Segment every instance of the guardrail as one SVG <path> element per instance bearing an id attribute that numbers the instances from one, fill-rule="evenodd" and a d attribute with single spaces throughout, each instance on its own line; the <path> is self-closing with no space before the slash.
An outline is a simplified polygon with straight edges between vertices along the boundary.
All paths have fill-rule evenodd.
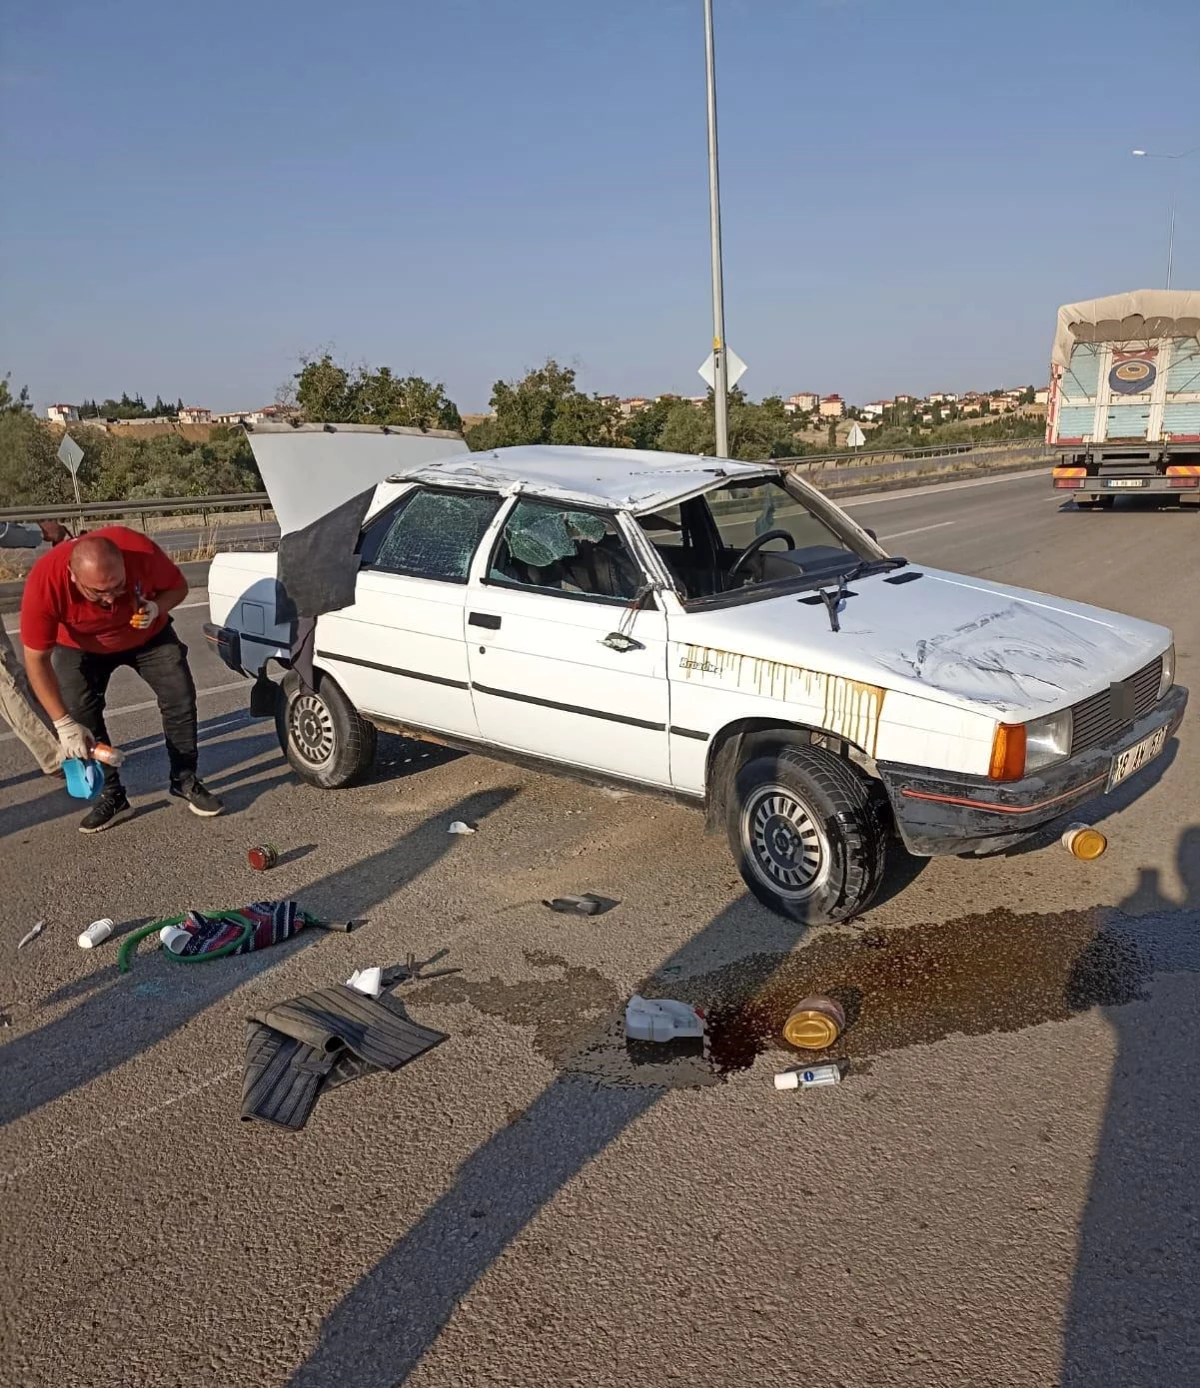
<path id="1" fill-rule="evenodd" d="M 0 522 L 32 523 L 42 519 L 81 521 L 85 519 L 137 517 L 144 530 L 146 516 L 170 514 L 201 517 L 203 525 L 207 526 L 209 513 L 233 510 L 255 510 L 264 523 L 272 504 L 266 492 L 153 499 L 127 499 L 81 504 L 66 503 L 0 508 Z M 1038 438 L 1016 438 L 1008 440 L 989 440 L 978 444 L 969 442 L 902 449 L 862 450 L 802 456 L 777 460 L 803 470 L 862 466 L 893 461 L 904 461 L 1023 449 L 1040 450 L 1045 446 Z"/>
<path id="2" fill-rule="evenodd" d="M 224 511 L 257 511 L 261 522 L 265 522 L 267 512 L 272 508 L 267 492 L 258 492 L 197 497 L 182 497 L 155 499 L 132 499 L 78 504 L 69 503 L 0 508 L 0 522 L 31 523 L 44 519 L 55 519 L 63 522 L 89 519 L 137 517 L 144 529 L 147 516 L 170 514 L 201 517 L 203 526 L 207 526 L 209 513 Z"/>

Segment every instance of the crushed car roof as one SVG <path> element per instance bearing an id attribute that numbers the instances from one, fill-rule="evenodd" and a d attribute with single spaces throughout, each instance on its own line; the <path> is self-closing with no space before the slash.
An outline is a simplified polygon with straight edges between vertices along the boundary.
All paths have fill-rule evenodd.
<path id="1" fill-rule="evenodd" d="M 690 498 L 713 487 L 778 475 L 779 468 L 768 463 L 748 463 L 696 455 L 625 449 L 529 445 L 455 455 L 413 467 L 389 477 L 388 481 L 498 490 L 510 494 L 518 491 L 547 498 L 643 513 Z"/>

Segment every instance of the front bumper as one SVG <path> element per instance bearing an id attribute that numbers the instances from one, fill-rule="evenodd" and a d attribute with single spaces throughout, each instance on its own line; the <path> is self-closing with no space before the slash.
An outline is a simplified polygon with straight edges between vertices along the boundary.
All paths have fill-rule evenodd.
<path id="1" fill-rule="evenodd" d="M 1164 749 L 1182 721 L 1188 698 L 1188 689 L 1175 685 L 1153 710 L 1118 738 L 1015 783 L 884 762 L 878 765 L 902 839 L 911 853 L 923 856 L 988 852 L 1011 846 L 1080 805 L 1105 793 L 1113 757 L 1166 726 Z M 1132 784 L 1139 772 L 1122 785 Z M 1153 764 L 1161 762 L 1162 752 Z"/>

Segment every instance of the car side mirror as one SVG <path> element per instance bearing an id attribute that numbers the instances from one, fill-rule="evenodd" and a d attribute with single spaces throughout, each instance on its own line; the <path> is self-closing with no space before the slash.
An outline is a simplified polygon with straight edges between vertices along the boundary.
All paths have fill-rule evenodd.
<path id="1" fill-rule="evenodd" d="M 865 532 L 873 541 L 878 542 L 878 537 L 876 531 L 871 528 L 864 528 Z"/>

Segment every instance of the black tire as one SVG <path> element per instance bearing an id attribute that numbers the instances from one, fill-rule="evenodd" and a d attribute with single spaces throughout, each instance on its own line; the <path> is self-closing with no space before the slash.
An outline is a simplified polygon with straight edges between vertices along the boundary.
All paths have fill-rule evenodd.
<path id="1" fill-rule="evenodd" d="M 1095 498 L 1095 505 L 1102 509 L 1111 509 L 1115 506 L 1116 497 L 1112 495 L 1104 495 Z"/>
<path id="2" fill-rule="evenodd" d="M 339 789 L 351 785 L 370 770 L 375 757 L 377 734 L 374 726 L 362 719 L 348 698 L 331 677 L 317 670 L 314 690 L 305 690 L 296 674 L 290 674 L 279 687 L 275 716 L 277 737 L 291 767 L 303 781 L 323 789 Z"/>
<path id="3" fill-rule="evenodd" d="M 1097 499 L 1092 497 L 1076 497 L 1075 504 L 1077 509 L 1090 511 L 1095 509 Z"/>
<path id="4" fill-rule="evenodd" d="M 811 926 L 850 920 L 868 907 L 883 880 L 889 834 L 886 818 L 868 780 L 850 763 L 823 749 L 805 745 L 793 745 L 750 759 L 739 771 L 726 810 L 728 840 L 741 876 L 756 898 L 780 916 Z"/>

